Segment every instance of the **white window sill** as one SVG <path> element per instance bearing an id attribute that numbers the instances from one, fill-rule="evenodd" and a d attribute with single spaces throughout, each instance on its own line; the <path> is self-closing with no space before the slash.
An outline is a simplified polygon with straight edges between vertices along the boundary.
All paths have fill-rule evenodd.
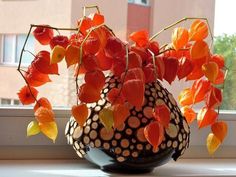
<path id="1" fill-rule="evenodd" d="M 56 119 L 59 129 L 59 133 L 58 138 L 55 144 L 44 136 L 40 134 L 34 137 L 26 138 L 26 128 L 28 123 L 32 120 L 34 120 L 32 108 L 20 107 L 16 108 L 4 107 L 0 107 L 0 122 L 1 120 L 0 129 L 0 134 L 1 138 L 0 145 L 0 160 L 26 159 L 73 159 L 78 157 L 75 152 L 71 146 L 67 145 L 67 142 L 64 133 L 65 126 L 70 116 L 70 109 L 55 109 Z M 222 145 L 213 157 L 218 158 L 232 158 L 236 159 L 236 149 L 235 151 L 236 144 L 235 137 L 236 131 L 235 126 L 236 128 L 235 112 L 221 112 L 220 119 L 228 122 L 229 127 L 229 131 L 228 136 Z M 210 131 L 209 128 L 198 130 L 196 122 L 191 127 L 191 133 L 190 146 L 188 150 L 184 154 L 183 158 L 202 158 L 206 159 L 210 157 L 207 151 L 205 143 L 207 135 Z"/>
<path id="2" fill-rule="evenodd" d="M 99 176 L 103 177 L 108 176 L 140 176 L 149 177 L 153 176 L 166 177 L 187 177 L 185 176 L 198 177 L 202 176 L 209 177 L 207 176 L 215 177 L 219 177 L 236 176 L 236 159 L 182 159 L 177 162 L 172 161 L 160 167 L 155 168 L 153 172 L 145 174 L 136 174 L 132 175 L 107 173 L 101 170 L 97 167 L 87 162 L 80 160 L 16 160 L 18 161 L 10 160 L 0 160 L 0 166 L 1 176 L 8 177 L 16 176 L 19 177 L 63 177 L 72 177 Z"/>

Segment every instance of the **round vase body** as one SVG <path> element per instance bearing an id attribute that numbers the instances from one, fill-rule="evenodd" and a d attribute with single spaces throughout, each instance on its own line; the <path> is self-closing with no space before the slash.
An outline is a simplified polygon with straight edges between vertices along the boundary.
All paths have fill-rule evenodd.
<path id="1" fill-rule="evenodd" d="M 99 111 L 106 107 L 112 106 L 106 99 L 107 94 L 112 88 L 120 86 L 120 81 L 113 76 L 108 76 L 106 79 L 106 83 L 101 93 L 101 98 L 97 103 L 89 104 L 90 114 L 84 126 L 81 128 L 72 116 L 67 124 L 65 132 L 68 142 L 68 143 L 72 145 L 79 157 L 84 157 L 91 162 L 97 165 L 102 169 L 109 171 L 124 171 L 127 173 L 137 173 L 150 171 L 155 167 L 159 166 L 167 162 L 172 158 L 175 160 L 184 153 L 189 144 L 189 127 L 185 119 L 182 115 L 173 97 L 158 81 L 151 83 L 145 85 L 145 100 L 142 108 L 138 109 L 135 107 L 130 106 L 130 115 L 121 127 L 107 131 L 99 119 Z M 152 111 L 155 105 L 160 105 L 162 104 L 166 104 L 170 111 L 170 122 L 168 128 L 165 128 L 164 139 L 157 149 L 154 149 L 151 144 L 147 141 L 144 135 L 144 127 L 154 120 L 152 115 Z"/>

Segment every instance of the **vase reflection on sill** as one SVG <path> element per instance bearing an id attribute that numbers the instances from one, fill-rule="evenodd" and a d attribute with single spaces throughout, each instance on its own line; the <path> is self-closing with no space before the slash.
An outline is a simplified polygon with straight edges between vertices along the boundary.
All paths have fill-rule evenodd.
<path id="1" fill-rule="evenodd" d="M 82 129 L 73 117 L 68 121 L 65 132 L 69 144 L 72 145 L 79 157 L 84 157 L 89 161 L 97 165 L 102 169 L 107 171 L 133 173 L 148 172 L 153 170 L 153 168 L 168 162 L 172 158 L 175 160 L 182 155 L 189 144 L 189 136 L 190 134 L 189 127 L 185 119 L 182 115 L 172 95 L 157 81 L 154 83 L 145 84 L 145 100 L 144 104 L 140 110 L 132 106 L 130 110 L 130 115 L 125 122 L 121 126 L 114 130 L 107 131 L 98 118 L 99 111 L 111 104 L 106 100 L 106 94 L 113 88 L 118 86 L 119 80 L 113 76 L 108 76 L 106 79 L 106 83 L 102 91 L 100 100 L 96 103 L 87 105 L 90 107 L 90 115 Z M 171 118 L 169 126 L 165 130 L 164 138 L 161 144 L 155 150 L 146 140 L 143 133 L 144 127 L 152 121 L 152 110 L 154 106 L 165 103 L 171 112 L 170 117 Z"/>

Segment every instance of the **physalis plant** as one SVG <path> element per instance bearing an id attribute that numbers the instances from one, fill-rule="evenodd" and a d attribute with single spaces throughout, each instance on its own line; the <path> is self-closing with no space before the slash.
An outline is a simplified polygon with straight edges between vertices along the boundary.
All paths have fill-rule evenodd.
<path id="1" fill-rule="evenodd" d="M 116 128 L 125 122 L 126 118 L 130 115 L 129 106 L 130 105 L 140 108 L 144 102 L 145 83 L 155 82 L 157 79 L 161 81 L 165 80 L 170 84 L 177 78 L 180 80 L 193 81 L 192 86 L 183 90 L 179 95 L 179 103 L 182 107 L 181 110 L 190 125 L 196 118 L 199 128 L 210 126 L 212 131 L 207 138 L 207 147 L 210 154 L 214 153 L 225 137 L 227 133 L 227 123 L 218 120 L 219 114 L 219 107 L 222 101 L 222 91 L 218 86 L 224 83 L 225 76 L 224 57 L 217 55 L 211 53 L 208 45 L 205 41 L 210 31 L 208 27 L 208 23 L 206 19 L 188 18 L 183 19 L 169 26 L 168 29 L 186 20 L 194 20 L 189 29 L 182 27 L 178 27 L 174 29 L 171 37 L 172 42 L 160 47 L 158 42 L 154 40 L 163 30 L 149 38 L 147 30 L 142 30 L 132 33 L 129 37 L 133 44 L 121 41 L 104 23 L 104 16 L 99 12 L 85 16 L 78 20 L 76 29 L 58 28 L 52 27 L 48 25 L 31 25 L 29 35 L 32 28 L 35 39 L 42 45 L 50 45 L 51 51 L 39 51 L 26 72 L 20 69 L 20 63 L 18 70 L 26 81 L 26 85 L 21 88 L 18 94 L 20 100 L 24 105 L 35 104 L 34 109 L 36 120 L 29 123 L 27 130 L 27 136 L 38 134 L 40 131 L 55 142 L 58 132 L 54 114 L 51 104 L 47 98 L 37 98 L 38 92 L 36 88 L 45 84 L 50 81 L 49 75 L 58 74 L 58 63 L 65 59 L 68 68 L 73 68 L 76 81 L 78 102 L 71 109 L 72 114 L 80 126 L 83 126 L 89 114 L 87 104 L 96 102 L 100 99 L 101 91 L 105 84 L 105 78 L 104 71 L 109 71 L 120 79 L 121 83 L 119 87 L 109 90 L 106 98 L 112 105 L 102 109 L 99 114 L 99 119 L 106 129 Z M 153 121 L 144 128 L 144 134 L 149 143 L 155 148 L 162 142 L 164 135 L 164 129 L 168 127 L 170 119 L 170 111 L 166 105 L 156 105 L 153 110 Z M 75 30 L 73 34 L 66 36 L 55 33 L 60 30 Z M 201 101 L 204 105 L 198 113 L 194 111 L 193 106 Z M 79 74 L 84 74 L 84 82 L 81 86 L 77 83 Z M 26 51 L 23 47 L 22 53 Z"/>

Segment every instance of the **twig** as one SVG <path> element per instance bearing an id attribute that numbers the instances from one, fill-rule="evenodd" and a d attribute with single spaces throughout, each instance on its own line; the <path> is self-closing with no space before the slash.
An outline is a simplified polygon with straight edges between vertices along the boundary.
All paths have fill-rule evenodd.
<path id="1" fill-rule="evenodd" d="M 55 27 L 44 25 L 39 25 L 31 24 L 31 27 L 40 27 L 52 29 L 59 31 L 58 30 L 72 31 L 78 31 L 78 28 L 61 28 Z"/>
<path id="2" fill-rule="evenodd" d="M 165 43 L 167 44 L 162 45 L 159 49 L 159 51 L 163 49 L 164 48 L 170 44 Z"/>
<path id="3" fill-rule="evenodd" d="M 90 6 L 84 6 L 83 9 L 83 16 L 86 16 L 86 9 L 91 9 L 96 8 L 97 9 L 97 13 L 100 14 L 100 11 L 98 6 L 97 5 L 94 5 Z"/>
<path id="4" fill-rule="evenodd" d="M 149 39 L 150 41 L 154 39 L 158 36 L 163 32 L 178 24 L 183 22 L 187 20 L 194 20 L 198 19 L 205 20 L 207 24 L 211 38 L 210 49 L 212 46 L 213 40 L 214 40 L 212 32 L 207 18 L 201 17 L 197 18 L 199 17 L 187 17 L 183 18 L 179 20 L 176 22 L 175 22 L 164 28 L 158 32 L 156 33 Z"/>
<path id="5" fill-rule="evenodd" d="M 222 95 L 223 95 L 225 87 L 225 84 L 228 73 L 229 69 L 228 68 L 225 70 L 224 79 L 224 80 L 222 88 L 221 87 Z M 217 111 L 218 115 L 220 113 L 220 109 L 221 105 L 219 106 L 218 106 Z"/>
<path id="6" fill-rule="evenodd" d="M 62 30 L 66 30 L 71 31 L 76 30 L 77 32 L 78 28 L 59 28 L 50 26 L 42 25 L 38 25 L 32 24 L 31 23 L 30 28 L 27 34 L 26 39 L 23 45 L 21 52 L 18 66 L 17 70 L 21 75 L 25 81 L 27 85 L 27 86 L 29 89 L 31 95 L 38 104 L 39 104 L 38 100 L 37 99 L 33 94 L 29 83 L 22 72 L 23 70 L 21 69 L 21 65 L 23 57 L 23 53 L 26 52 L 30 53 L 31 54 L 35 57 L 35 55 L 31 52 L 29 50 L 25 50 L 25 47 L 29 38 L 30 34 L 32 30 L 32 28 L 37 27 L 41 27 L 46 28 L 53 29 L 57 31 Z"/>
<path id="7" fill-rule="evenodd" d="M 31 25 L 26 37 L 26 39 L 23 45 L 23 47 L 21 51 L 19 62 L 17 70 L 21 75 L 25 81 L 29 90 L 31 95 L 37 103 L 39 103 L 37 99 L 34 95 L 29 84 L 29 83 L 22 72 L 21 67 L 23 52 L 25 51 L 25 47 L 28 40 L 30 34 L 33 27 L 32 25 Z"/>
<path id="8" fill-rule="evenodd" d="M 27 52 L 31 54 L 32 56 L 36 57 L 35 54 L 34 55 L 31 51 L 27 50 L 22 51 L 25 52 Z"/>
<path id="9" fill-rule="evenodd" d="M 83 50 L 83 46 L 86 41 L 92 32 L 101 27 L 105 25 L 104 24 L 100 24 L 102 25 L 99 25 L 95 27 L 90 28 L 89 32 L 87 34 L 81 44 L 79 50 L 80 51 L 79 54 L 80 54 L 79 57 L 79 61 L 78 65 L 77 72 L 75 80 L 76 84 L 76 91 L 77 97 L 79 93 L 78 92 L 78 87 L 79 89 L 78 82 L 78 78 L 79 72 L 82 62 Z M 78 98 L 77 100 L 77 106 L 78 104 Z"/>
<path id="10" fill-rule="evenodd" d="M 148 52 L 151 54 L 152 58 L 153 65 L 154 71 L 155 80 L 157 80 L 158 79 L 157 74 L 157 70 L 155 61 L 155 57 L 154 53 L 150 50 L 148 48 Z"/>
<path id="11" fill-rule="evenodd" d="M 154 53 L 150 50 L 148 48 L 148 52 L 151 54 L 152 58 L 153 66 L 154 70 L 155 82 L 155 84 L 158 78 L 156 65 L 155 58 L 155 57 Z M 156 101 L 157 97 L 157 93 L 156 92 L 154 98 Z"/>
<path id="12" fill-rule="evenodd" d="M 126 57 L 126 63 L 125 72 L 123 78 L 121 82 L 121 87 L 117 96 L 116 98 L 115 96 L 114 102 L 113 100 L 114 104 L 119 97 L 120 97 L 124 83 L 128 70 L 129 60 L 129 56 L 128 58 L 129 54 L 128 56 L 129 52 L 128 49 L 128 45 L 127 43 L 125 47 L 126 49 L 126 54 L 125 59 Z"/>

